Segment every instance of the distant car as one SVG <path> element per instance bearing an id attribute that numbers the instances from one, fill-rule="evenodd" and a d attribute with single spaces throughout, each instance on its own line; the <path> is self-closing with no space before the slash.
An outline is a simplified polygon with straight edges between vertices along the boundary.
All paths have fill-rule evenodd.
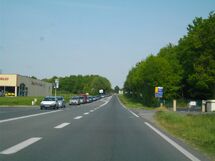
<path id="1" fill-rule="evenodd" d="M 86 103 L 86 97 L 82 96 L 79 96 L 80 102 L 80 104 L 82 104 Z"/>
<path id="2" fill-rule="evenodd" d="M 89 103 L 93 102 L 93 96 L 87 96 L 87 103 Z"/>
<path id="3" fill-rule="evenodd" d="M 92 96 L 92 100 L 94 101 L 98 100 L 96 98 L 96 96 Z"/>
<path id="4" fill-rule="evenodd" d="M 58 109 L 59 107 L 58 101 L 56 97 L 54 96 L 46 96 L 43 100 L 40 105 L 41 110 L 44 109 Z"/>
<path id="5" fill-rule="evenodd" d="M 69 105 L 79 105 L 81 102 L 80 98 L 81 100 L 80 96 L 75 96 L 71 97 L 71 99 L 69 101 Z"/>
<path id="6" fill-rule="evenodd" d="M 104 98 L 106 96 L 103 94 L 102 93 L 101 98 Z"/>
<path id="7" fill-rule="evenodd" d="M 81 104 L 88 103 L 88 99 L 87 101 L 88 95 L 84 94 L 81 94 L 80 96 L 80 100 Z"/>
<path id="8" fill-rule="evenodd" d="M 62 96 L 57 96 L 58 104 L 60 108 L 65 108 L 66 107 L 64 97 Z"/>

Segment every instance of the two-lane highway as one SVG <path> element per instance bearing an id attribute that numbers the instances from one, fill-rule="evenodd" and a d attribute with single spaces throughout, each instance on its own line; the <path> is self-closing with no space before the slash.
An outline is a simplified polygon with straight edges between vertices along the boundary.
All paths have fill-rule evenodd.
<path id="1" fill-rule="evenodd" d="M 52 113 L 13 120 L 4 122 L 0 122 L 0 160 L 5 161 L 145 161 L 176 161 L 197 160 L 199 159 L 177 144 L 176 145 L 161 135 L 159 133 L 156 129 L 144 120 L 126 109 L 120 104 L 116 96 L 114 96 L 91 104 L 80 106 L 71 107 Z"/>

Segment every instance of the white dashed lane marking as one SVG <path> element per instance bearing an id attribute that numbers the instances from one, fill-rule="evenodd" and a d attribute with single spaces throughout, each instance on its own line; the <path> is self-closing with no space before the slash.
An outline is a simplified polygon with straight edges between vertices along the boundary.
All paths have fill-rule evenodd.
<path id="1" fill-rule="evenodd" d="M 59 129 L 64 127 L 70 124 L 71 123 L 63 123 L 59 125 L 53 128 Z"/>
<path id="2" fill-rule="evenodd" d="M 89 113 L 90 112 L 86 112 L 85 114 L 84 112 L 84 115 L 88 115 Z"/>
<path id="3" fill-rule="evenodd" d="M 0 153 L 1 154 L 10 155 L 8 154 L 13 154 L 25 148 L 38 141 L 43 138 L 39 137 L 34 137 L 29 139 L 28 139 L 20 143 L 5 150 L 1 152 Z"/>
<path id="4" fill-rule="evenodd" d="M 55 111 L 47 112 L 35 114 L 24 116 L 13 118 L 2 120 L 0 120 L 0 123 L 2 123 L 16 120 L 28 118 L 38 116 L 49 114 L 58 112 L 62 112 L 64 110 L 59 110 Z"/>
<path id="5" fill-rule="evenodd" d="M 81 119 L 82 117 L 83 116 L 78 116 L 73 119 Z"/>

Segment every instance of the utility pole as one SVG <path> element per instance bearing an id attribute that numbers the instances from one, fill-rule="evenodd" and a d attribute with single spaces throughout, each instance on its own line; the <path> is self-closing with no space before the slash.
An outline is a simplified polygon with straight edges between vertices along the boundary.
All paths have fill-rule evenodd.
<path id="1" fill-rule="evenodd" d="M 54 84 L 55 92 L 55 98 L 56 100 L 57 92 L 57 88 L 59 88 L 59 79 L 55 79 L 55 86 Z"/>

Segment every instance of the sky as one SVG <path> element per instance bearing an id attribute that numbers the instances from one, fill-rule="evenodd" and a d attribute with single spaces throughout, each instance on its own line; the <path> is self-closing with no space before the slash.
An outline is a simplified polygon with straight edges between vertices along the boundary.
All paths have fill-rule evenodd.
<path id="1" fill-rule="evenodd" d="M 100 75 L 109 79 L 113 87 L 117 86 L 122 87 L 129 71 L 138 62 L 144 59 L 151 54 L 156 55 L 160 49 L 170 43 L 177 44 L 178 40 L 187 34 L 187 26 L 192 23 L 195 17 L 200 17 L 207 18 L 210 12 L 215 10 L 215 0 L 0 0 L 0 72 L 4 74 L 18 74 L 28 76 L 34 76 L 40 79 L 46 78 L 50 78 L 54 76 L 63 77 L 71 75 L 88 75 L 95 74 Z"/>

